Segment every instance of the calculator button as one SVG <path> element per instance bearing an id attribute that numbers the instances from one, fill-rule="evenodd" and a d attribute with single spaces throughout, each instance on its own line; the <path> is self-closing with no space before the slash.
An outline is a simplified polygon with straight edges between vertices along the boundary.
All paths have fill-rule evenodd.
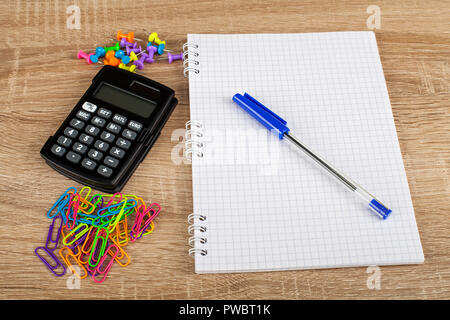
<path id="1" fill-rule="evenodd" d="M 82 161 L 81 165 L 85 168 L 89 170 L 94 170 L 97 165 L 98 164 L 94 161 L 86 158 Z"/>
<path id="2" fill-rule="evenodd" d="M 104 108 L 100 108 L 98 112 L 96 113 L 100 116 L 106 119 L 109 119 L 111 117 L 112 113 L 111 111 Z"/>
<path id="3" fill-rule="evenodd" d="M 121 128 L 119 125 L 113 123 L 109 123 L 107 127 L 107 131 L 108 130 L 116 134 L 120 132 Z"/>
<path id="4" fill-rule="evenodd" d="M 54 144 L 51 149 L 51 152 L 56 155 L 61 157 L 62 156 L 65 154 L 66 150 L 65 148 L 58 145 Z"/>
<path id="5" fill-rule="evenodd" d="M 117 123 L 121 125 L 125 125 L 127 120 L 127 118 L 121 115 L 117 114 L 115 114 L 112 120 Z"/>
<path id="6" fill-rule="evenodd" d="M 129 128 L 138 132 L 142 129 L 142 124 L 133 120 L 131 120 L 128 124 L 128 128 Z"/>
<path id="7" fill-rule="evenodd" d="M 114 168 L 116 168 L 118 166 L 119 162 L 119 160 L 117 160 L 117 159 L 110 156 L 108 156 L 104 159 L 104 163 L 108 166 Z"/>
<path id="8" fill-rule="evenodd" d="M 103 155 L 103 153 L 97 150 L 93 149 L 91 149 L 88 154 L 88 157 L 94 160 L 100 161 L 102 159 Z"/>
<path id="9" fill-rule="evenodd" d="M 81 154 L 85 154 L 87 150 L 87 146 L 82 144 L 78 142 L 76 142 L 73 146 L 73 150 Z"/>
<path id="10" fill-rule="evenodd" d="M 70 127 L 68 127 L 64 130 L 64 134 L 69 137 L 71 138 L 75 138 L 78 134 L 78 131 L 77 130 Z"/>
<path id="11" fill-rule="evenodd" d="M 99 174 L 107 178 L 111 176 L 113 171 L 113 170 L 105 166 L 101 165 L 100 165 L 97 171 Z"/>
<path id="12" fill-rule="evenodd" d="M 122 132 L 122 136 L 130 140 L 134 140 L 136 138 L 137 134 L 137 133 L 131 130 L 127 129 L 126 129 Z"/>
<path id="13" fill-rule="evenodd" d="M 77 164 L 81 159 L 81 156 L 80 155 L 75 153 L 71 151 L 69 151 L 66 156 L 66 159 L 73 163 Z"/>
<path id="14" fill-rule="evenodd" d="M 89 112 L 95 112 L 97 108 L 98 107 L 94 104 L 89 102 L 84 102 L 84 104 L 82 106 L 83 109 Z"/>
<path id="15" fill-rule="evenodd" d="M 67 147 L 69 147 L 71 145 L 72 141 L 71 139 L 64 136 L 60 136 L 57 141 L 60 145 Z"/>
<path id="16" fill-rule="evenodd" d="M 131 142 L 127 140 L 122 138 L 118 138 L 117 142 L 116 140 L 116 145 L 119 147 L 124 148 L 122 149 L 128 150 L 131 145 Z"/>
<path id="17" fill-rule="evenodd" d="M 106 123 L 106 120 L 103 119 L 99 117 L 95 116 L 91 121 L 91 123 L 92 123 L 97 126 L 99 127 L 103 127 Z"/>
<path id="18" fill-rule="evenodd" d="M 109 132 L 103 131 L 100 137 L 103 140 L 107 142 L 112 143 L 114 141 L 115 137 L 115 135 Z"/>
<path id="19" fill-rule="evenodd" d="M 124 157 L 125 153 L 125 151 L 121 149 L 116 147 L 112 147 L 110 151 L 110 153 L 111 155 L 120 159 L 122 159 Z"/>
<path id="20" fill-rule="evenodd" d="M 85 130 L 85 131 L 91 135 L 96 136 L 99 134 L 100 130 L 100 129 L 94 126 L 90 125 L 88 125 Z"/>
<path id="21" fill-rule="evenodd" d="M 76 119 L 72 119 L 70 123 L 71 126 L 75 128 L 80 130 L 84 127 L 85 123 L 83 121 Z"/>
<path id="22" fill-rule="evenodd" d="M 101 151 L 107 151 L 109 147 L 109 144 L 103 141 L 99 140 L 97 140 L 94 145 L 95 147 L 96 148 Z"/>
<path id="23" fill-rule="evenodd" d="M 90 145 L 94 142 L 94 138 L 93 137 L 83 133 L 83 134 L 80 135 L 79 140 L 79 141 L 88 145 Z"/>
<path id="24" fill-rule="evenodd" d="M 88 121 L 91 117 L 91 114 L 85 111 L 81 110 L 79 110 L 76 115 L 76 117 L 82 120 Z"/>

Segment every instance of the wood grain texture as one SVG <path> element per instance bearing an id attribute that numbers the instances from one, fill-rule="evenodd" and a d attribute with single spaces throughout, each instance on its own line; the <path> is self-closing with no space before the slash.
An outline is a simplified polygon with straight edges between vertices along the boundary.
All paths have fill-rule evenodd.
<path id="1" fill-rule="evenodd" d="M 186 299 L 351 299 L 450 298 L 450 221 L 449 216 L 450 114 L 450 1 L 444 1 L 314 1 L 185 1 L 103 0 L 27 1 L 0 2 L 0 54 L 2 58 L 0 81 L 0 299 Z M 90 51 L 118 30 L 133 31 L 143 38 L 142 28 L 157 32 L 166 39 L 168 48 L 180 49 L 188 33 L 276 33 L 366 30 L 367 6 L 377 4 L 381 10 L 381 29 L 375 30 L 425 256 L 424 265 L 381 267 L 381 290 L 368 290 L 366 268 L 354 268 L 255 273 L 196 275 L 192 259 L 187 256 L 187 216 L 192 210 L 191 169 L 189 165 L 176 165 L 171 160 L 171 152 L 178 142 L 170 138 L 175 129 L 182 129 L 189 118 L 188 82 L 183 76 L 181 64 L 160 63 L 145 68 L 146 75 L 175 89 L 179 103 L 151 152 L 130 180 L 124 191 L 141 195 L 145 199 L 158 201 L 163 209 L 153 234 L 128 247 L 132 262 L 127 268 L 113 268 L 107 281 L 100 285 L 84 279 L 79 290 L 69 290 L 66 285 L 67 276 L 56 279 L 33 254 L 34 248 L 44 243 L 49 222 L 44 213 L 60 193 L 74 183 L 50 169 L 39 156 L 39 149 L 54 132 L 89 85 L 98 68 L 76 60 L 75 56 L 78 49 Z M 71 30 L 66 28 L 66 7 L 74 3 L 81 8 L 81 30 Z"/>

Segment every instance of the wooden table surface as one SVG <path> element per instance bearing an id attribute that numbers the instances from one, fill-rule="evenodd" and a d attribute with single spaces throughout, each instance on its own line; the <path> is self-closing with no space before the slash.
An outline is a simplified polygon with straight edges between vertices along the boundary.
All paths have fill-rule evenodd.
<path id="1" fill-rule="evenodd" d="M 450 221 L 449 217 L 450 113 L 450 1 L 283 1 L 279 2 L 251 1 L 170 1 L 152 2 L 145 0 L 95 0 L 48 1 L 2 1 L 0 5 L 1 51 L 0 96 L 0 298 L 5 299 L 272 299 L 397 299 L 401 298 L 450 299 Z M 117 30 L 135 31 L 136 36 L 144 36 L 143 28 L 157 32 L 167 41 L 167 48 L 180 49 L 188 33 L 293 33 L 362 30 L 369 30 L 366 21 L 371 14 L 365 10 L 373 3 L 381 9 L 381 25 L 375 30 L 425 256 L 424 265 L 390 266 L 381 267 L 380 289 L 369 289 L 367 268 L 352 268 L 254 273 L 218 274 L 198 275 L 194 273 L 194 262 L 188 255 L 187 215 L 192 211 L 191 167 L 185 164 L 177 165 L 171 161 L 171 152 L 178 142 L 170 139 L 175 129 L 182 129 L 189 118 L 188 80 L 183 75 L 181 63 L 168 64 L 163 62 L 146 67 L 144 74 L 175 89 L 179 103 L 152 150 L 125 187 L 124 192 L 137 194 L 160 203 L 163 209 L 153 234 L 126 248 L 133 262 L 126 268 L 112 268 L 109 278 L 101 285 L 87 279 L 81 280 L 79 289 L 68 289 L 67 282 L 70 276 L 55 278 L 34 255 L 33 249 L 44 244 L 50 220 L 44 214 L 60 194 L 69 186 L 80 186 L 52 170 L 39 155 L 40 148 L 61 123 L 90 84 L 91 79 L 99 69 L 74 58 L 79 48 L 90 52 L 98 45 L 106 45 Z M 80 8 L 80 29 L 67 29 L 67 9 L 73 3 Z"/>

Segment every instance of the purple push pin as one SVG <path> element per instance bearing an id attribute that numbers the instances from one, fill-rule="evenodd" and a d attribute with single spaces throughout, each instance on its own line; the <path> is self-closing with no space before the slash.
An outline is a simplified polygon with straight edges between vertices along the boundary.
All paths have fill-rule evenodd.
<path id="1" fill-rule="evenodd" d="M 148 54 L 144 53 L 142 53 L 142 55 L 139 59 L 139 60 L 134 61 L 133 64 L 136 65 L 139 70 L 145 69 L 144 68 L 144 60 L 145 62 L 148 56 Z"/>
<path id="2" fill-rule="evenodd" d="M 136 48 L 137 46 L 137 42 L 128 42 L 126 38 L 122 38 L 119 44 L 122 48 L 130 46 L 132 48 Z"/>
<path id="3" fill-rule="evenodd" d="M 153 57 L 157 50 L 157 48 L 151 45 L 150 44 L 147 48 L 148 53 L 147 57 L 145 61 L 147 63 L 154 63 L 154 61 Z"/>
<path id="4" fill-rule="evenodd" d="M 178 54 L 171 54 L 169 51 L 168 54 L 168 61 L 170 65 L 173 61 L 180 60 L 185 60 L 183 59 L 183 55 L 182 53 Z"/>
<path id="5" fill-rule="evenodd" d="M 184 60 L 184 58 L 183 53 L 177 54 L 173 54 L 169 52 L 168 51 L 167 58 L 159 58 L 156 60 L 164 60 L 168 59 L 169 64 L 170 64 L 174 61 L 179 60 Z"/>
<path id="6" fill-rule="evenodd" d="M 142 51 L 141 46 L 138 48 L 136 48 L 126 47 L 126 51 L 128 56 L 129 56 L 131 52 L 137 53 L 136 54 L 141 52 Z"/>

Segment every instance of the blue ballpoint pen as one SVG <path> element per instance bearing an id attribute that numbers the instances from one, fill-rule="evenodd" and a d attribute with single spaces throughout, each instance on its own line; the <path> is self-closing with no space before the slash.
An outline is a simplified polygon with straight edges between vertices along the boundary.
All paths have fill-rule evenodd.
<path id="1" fill-rule="evenodd" d="M 278 135 L 280 140 L 284 138 L 288 140 L 301 150 L 351 191 L 361 197 L 369 206 L 369 208 L 381 218 L 385 219 L 391 214 L 392 210 L 387 207 L 378 200 L 372 195 L 359 185 L 354 182 L 314 152 L 307 146 L 290 133 L 290 129 L 286 126 L 287 122 L 266 107 L 248 94 L 246 92 L 244 95 L 236 94 L 233 97 L 233 101 L 236 103 L 269 130 L 276 132 Z"/>

